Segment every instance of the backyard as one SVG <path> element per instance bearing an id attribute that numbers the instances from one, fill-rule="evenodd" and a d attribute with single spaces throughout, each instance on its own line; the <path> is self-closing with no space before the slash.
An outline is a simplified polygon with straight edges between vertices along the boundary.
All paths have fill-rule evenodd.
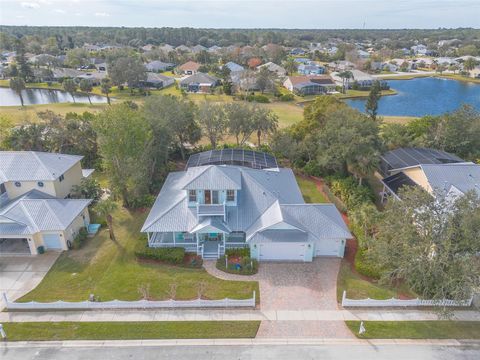
<path id="1" fill-rule="evenodd" d="M 258 283 L 253 281 L 226 281 L 218 279 L 208 274 L 205 270 L 171 266 L 163 264 L 138 262 L 134 254 L 135 248 L 144 244 L 145 240 L 141 238 L 140 229 L 145 219 L 147 211 L 129 211 L 120 207 L 113 213 L 114 225 L 117 242 L 110 241 L 108 234 L 108 230 L 104 229 L 93 238 L 88 240 L 85 246 L 79 250 L 73 250 L 62 253 L 57 261 L 37 288 L 24 296 L 18 301 L 29 301 L 33 300 L 46 302 L 59 300 L 72 301 L 82 301 L 88 299 L 91 293 L 101 301 L 117 299 L 122 300 L 138 300 L 144 297 L 153 300 L 162 300 L 171 298 L 171 288 L 176 286 L 174 297 L 178 299 L 193 299 L 198 298 L 198 292 L 201 287 L 202 298 L 209 299 L 221 299 L 227 297 L 237 299 L 244 299 L 252 296 L 253 291 L 259 294 Z"/>

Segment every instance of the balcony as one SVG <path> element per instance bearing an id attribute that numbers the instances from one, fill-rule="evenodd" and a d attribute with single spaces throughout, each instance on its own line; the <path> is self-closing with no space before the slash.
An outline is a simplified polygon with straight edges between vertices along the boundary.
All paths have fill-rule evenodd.
<path id="1" fill-rule="evenodd" d="M 203 216 L 220 216 L 225 218 L 226 212 L 225 202 L 224 204 L 197 204 L 197 215 L 198 217 Z"/>

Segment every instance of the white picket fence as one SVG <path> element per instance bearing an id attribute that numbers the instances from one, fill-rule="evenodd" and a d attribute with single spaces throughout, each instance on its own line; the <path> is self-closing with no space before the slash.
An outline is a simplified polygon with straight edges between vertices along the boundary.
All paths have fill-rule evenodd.
<path id="1" fill-rule="evenodd" d="M 460 301 L 444 299 L 442 300 L 433 300 L 413 299 L 405 300 L 393 298 L 384 300 L 370 299 L 371 298 L 363 299 L 348 299 L 346 296 L 346 291 L 343 291 L 342 302 L 342 307 L 471 307 L 473 298 L 466 300 Z"/>
<path id="2" fill-rule="evenodd" d="M 72 302 L 60 301 L 44 303 L 34 301 L 22 303 L 9 301 L 5 293 L 3 295 L 4 300 L 7 310 L 55 310 L 59 311 L 66 310 L 94 310 L 117 309 L 166 309 L 189 308 L 245 308 L 250 307 L 255 308 L 256 294 L 254 290 L 252 297 L 248 299 L 232 299 L 226 298 L 218 300 L 206 300 L 202 299 L 188 300 L 174 300 L 152 301 L 147 300 L 131 301 L 124 301 L 116 300 L 101 302 L 86 301 L 78 302 Z"/>

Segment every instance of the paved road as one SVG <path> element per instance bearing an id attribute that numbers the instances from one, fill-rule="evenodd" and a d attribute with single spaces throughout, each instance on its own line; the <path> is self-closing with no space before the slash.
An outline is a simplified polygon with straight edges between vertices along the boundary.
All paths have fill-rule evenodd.
<path id="1" fill-rule="evenodd" d="M 404 344 L 375 345 L 371 344 L 354 345 L 348 344 L 303 345 L 282 345 L 230 346 L 226 345 L 210 346 L 190 346 L 142 347 L 105 347 L 99 348 L 77 347 L 46 347 L 0 348 L 0 357 L 4 360 L 61 360 L 100 359 L 104 360 L 113 359 L 127 359 L 146 360 L 153 359 L 202 360 L 249 359 L 274 360 L 333 359 L 339 360 L 366 359 L 370 360 L 383 359 L 395 360 L 416 359 L 428 360 L 461 359 L 480 359 L 480 346 L 467 344 L 459 346 Z"/>

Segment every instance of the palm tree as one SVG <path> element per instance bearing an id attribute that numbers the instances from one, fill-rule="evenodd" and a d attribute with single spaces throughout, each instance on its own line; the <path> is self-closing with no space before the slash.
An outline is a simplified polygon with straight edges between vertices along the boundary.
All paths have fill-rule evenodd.
<path id="1" fill-rule="evenodd" d="M 74 80 L 70 79 L 67 79 L 63 81 L 63 87 L 66 92 L 70 93 L 75 104 L 75 100 L 74 95 L 77 89 L 77 85 Z"/>
<path id="2" fill-rule="evenodd" d="M 359 181 L 359 186 L 361 186 L 363 182 L 363 179 L 373 173 L 374 173 L 377 164 L 376 161 L 378 154 L 372 151 L 368 151 L 364 154 L 357 154 L 352 161 L 347 164 L 348 169 Z"/>
<path id="3" fill-rule="evenodd" d="M 105 218 L 106 221 L 108 225 L 110 238 L 112 241 L 116 241 L 113 228 L 113 218 L 111 214 L 117 207 L 117 204 L 113 201 L 109 199 L 101 201 L 95 206 L 95 208 L 94 209 L 96 213 Z"/>
<path id="4" fill-rule="evenodd" d="M 110 101 L 109 94 L 111 91 L 111 82 L 109 78 L 103 78 L 101 81 L 101 92 L 106 95 L 108 104 L 110 105 Z"/>
<path id="5" fill-rule="evenodd" d="M 24 102 L 23 97 L 21 92 L 26 88 L 25 85 L 25 83 L 23 79 L 19 77 L 18 77 L 10 79 L 9 88 L 16 92 L 20 99 L 22 108 L 24 106 Z"/>
<path id="6" fill-rule="evenodd" d="M 343 71 L 338 74 L 339 77 L 342 78 L 342 92 L 345 93 L 346 93 L 346 89 L 348 89 L 349 79 L 353 79 L 353 75 L 351 71 Z"/>
<path id="7" fill-rule="evenodd" d="M 291 75 L 297 71 L 297 64 L 294 59 L 295 58 L 289 57 L 284 63 L 284 67 L 287 71 L 289 76 L 290 75 Z"/>
<path id="8" fill-rule="evenodd" d="M 79 84 L 79 87 L 81 91 L 86 93 L 89 101 L 90 105 L 92 104 L 90 97 L 90 92 L 92 91 L 93 87 L 90 81 L 86 79 L 82 79 Z"/>

